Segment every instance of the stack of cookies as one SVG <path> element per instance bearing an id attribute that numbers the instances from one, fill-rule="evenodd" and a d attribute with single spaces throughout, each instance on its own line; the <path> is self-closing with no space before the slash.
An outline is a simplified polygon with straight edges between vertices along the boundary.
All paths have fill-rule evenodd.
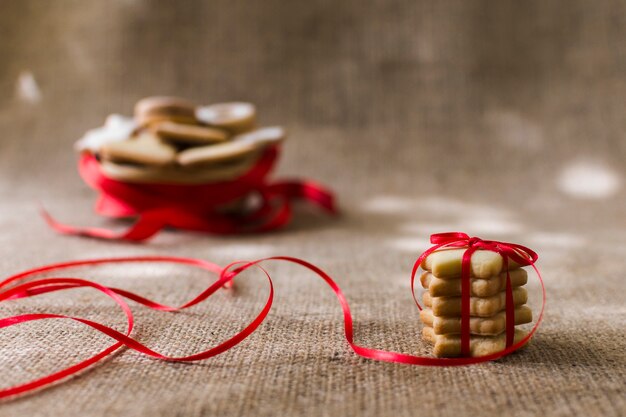
<path id="1" fill-rule="evenodd" d="M 89 131 L 76 143 L 77 150 L 95 155 L 99 160 L 102 171 L 107 177 L 121 181 L 135 183 L 180 184 L 202 184 L 231 180 L 239 177 L 255 165 L 267 147 L 280 143 L 285 137 L 285 131 L 280 127 L 256 128 L 256 109 L 252 104 L 237 102 L 198 106 L 184 99 L 173 97 L 151 97 L 140 100 L 135 106 L 133 118 L 116 115 L 109 116 L 103 127 Z"/>
<path id="2" fill-rule="evenodd" d="M 430 254 L 421 265 L 425 271 L 420 278 L 422 286 L 427 290 L 423 295 L 424 308 L 419 315 L 424 326 L 422 331 L 424 339 L 434 344 L 433 352 L 436 357 L 455 357 L 461 355 L 461 264 L 465 248 L 459 249 L 440 249 Z M 471 257 L 470 297 L 470 355 L 474 357 L 496 353 L 506 348 L 506 317 L 505 306 L 506 270 L 503 270 L 503 259 L 498 253 L 486 250 L 478 250 Z M 532 312 L 526 304 L 528 296 L 524 286 L 527 281 L 527 272 L 514 262 L 509 259 L 509 271 L 513 292 L 515 326 L 532 322 Z M 515 328 L 515 343 L 527 336 L 526 331 Z"/>

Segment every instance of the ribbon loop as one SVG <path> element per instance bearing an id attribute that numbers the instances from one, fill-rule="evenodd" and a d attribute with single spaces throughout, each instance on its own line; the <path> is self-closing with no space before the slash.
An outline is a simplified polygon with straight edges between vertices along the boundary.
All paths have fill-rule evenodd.
<path id="1" fill-rule="evenodd" d="M 464 233 L 460 232 L 445 232 L 441 233 L 433 234 L 430 237 L 430 242 L 435 245 L 439 244 L 443 244 L 450 243 L 457 241 L 468 240 L 470 239 L 468 235 Z"/>

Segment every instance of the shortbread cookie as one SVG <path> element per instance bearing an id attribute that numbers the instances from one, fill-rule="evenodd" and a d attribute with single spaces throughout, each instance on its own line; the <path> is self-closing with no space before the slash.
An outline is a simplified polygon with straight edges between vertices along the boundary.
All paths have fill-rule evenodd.
<path id="1" fill-rule="evenodd" d="M 506 304 L 506 293 L 503 291 L 493 296 L 484 298 L 478 297 L 470 297 L 470 315 L 477 317 L 491 317 L 505 308 Z M 461 315 L 461 297 L 431 297 L 428 292 L 424 292 L 423 297 L 423 301 L 426 306 L 431 308 L 435 316 L 452 317 L 457 317 Z M 513 288 L 513 300 L 515 307 L 527 303 L 528 295 L 526 289 L 522 287 Z"/>
<path id="2" fill-rule="evenodd" d="M 431 296 L 435 297 L 444 296 L 461 296 L 461 279 L 442 279 L 435 277 L 431 272 L 424 272 L 420 278 L 423 288 L 428 289 Z M 470 295 L 480 297 L 490 297 L 506 289 L 506 271 L 499 275 L 488 279 L 470 279 Z M 528 273 L 520 267 L 509 272 L 512 286 L 517 287 L 527 284 Z"/>
<path id="3" fill-rule="evenodd" d="M 176 150 L 173 146 L 163 143 L 159 138 L 149 133 L 145 132 L 136 138 L 124 141 L 106 143 L 100 149 L 100 155 L 105 159 L 115 162 L 124 162 L 145 165 L 158 166 L 162 166 L 174 163 L 176 158 Z"/>
<path id="4" fill-rule="evenodd" d="M 457 334 L 461 333 L 461 317 L 438 317 L 434 315 L 431 309 L 423 309 L 420 313 L 420 318 L 425 325 L 432 327 L 435 334 Z M 498 335 L 506 330 L 506 313 L 502 311 L 489 318 L 474 317 L 470 317 L 470 333 L 478 335 Z M 515 308 L 514 316 L 516 325 L 526 324 L 532 321 L 532 311 L 528 306 L 523 305 Z"/>
<path id="5" fill-rule="evenodd" d="M 257 147 L 261 147 L 280 143 L 286 138 L 286 132 L 282 127 L 277 126 L 269 127 L 257 129 L 250 132 L 238 135 L 232 140 L 255 144 Z"/>
<path id="6" fill-rule="evenodd" d="M 461 355 L 461 339 L 460 335 L 436 335 L 431 327 L 423 327 L 422 332 L 424 339 L 434 344 L 433 353 L 436 357 L 457 357 Z M 506 334 L 502 333 L 498 336 L 484 336 L 470 335 L 470 357 L 478 357 L 498 353 L 506 348 Z M 529 332 L 519 329 L 515 329 L 514 343 L 520 342 L 523 338 L 527 336 Z"/>
<path id="7" fill-rule="evenodd" d="M 185 167 L 212 164 L 220 162 L 243 158 L 257 152 L 257 144 L 248 142 L 236 140 L 234 141 L 211 145 L 189 148 L 178 153 L 177 157 L 177 161 L 180 165 Z"/>
<path id="8" fill-rule="evenodd" d="M 109 178 L 124 182 L 137 183 L 148 183 L 171 184 L 190 185 L 232 180 L 240 177 L 253 167 L 258 160 L 258 154 L 255 153 L 243 158 L 213 165 L 208 170 L 206 167 L 190 168 L 185 168 L 175 165 L 156 168 L 157 167 L 138 166 L 119 164 L 110 161 L 102 160 L 100 165 L 102 173 Z"/>
<path id="9" fill-rule="evenodd" d="M 278 143 L 284 139 L 285 135 L 284 129 L 277 127 L 270 127 L 255 130 L 251 132 L 235 136 L 230 142 L 191 148 L 182 151 L 178 154 L 177 159 L 178 163 L 183 166 L 198 166 L 203 165 L 240 158 L 256 152 L 270 145 Z"/>
<path id="10" fill-rule="evenodd" d="M 254 128 L 256 121 L 256 109 L 253 104 L 241 102 L 233 102 L 229 103 L 221 103 L 197 108 L 195 115 L 199 121 L 208 125 L 225 129 L 236 134 L 249 131 Z"/>
<path id="11" fill-rule="evenodd" d="M 210 127 L 195 125 L 177 123 L 170 121 L 165 121 L 155 125 L 154 129 L 155 133 L 164 139 L 172 142 L 193 145 L 203 145 L 223 142 L 229 139 L 229 134 L 225 131 L 221 129 Z"/>
<path id="12" fill-rule="evenodd" d="M 175 97 L 157 96 L 144 98 L 136 103 L 134 113 L 137 120 L 142 126 L 150 123 L 168 120 L 183 123 L 193 124 L 197 123 L 195 116 L 195 105 L 187 100 Z"/>
<path id="13" fill-rule="evenodd" d="M 462 260 L 466 248 L 455 248 L 453 249 L 444 249 L 438 250 L 430 254 L 422 263 L 422 268 L 433 273 L 433 275 L 439 278 L 456 278 L 461 276 Z M 496 252 L 485 250 L 478 250 L 472 254 L 470 272 L 472 277 L 485 279 L 500 274 L 503 270 L 503 260 L 501 255 Z M 522 267 L 509 258 L 508 267 L 509 270 Z"/>

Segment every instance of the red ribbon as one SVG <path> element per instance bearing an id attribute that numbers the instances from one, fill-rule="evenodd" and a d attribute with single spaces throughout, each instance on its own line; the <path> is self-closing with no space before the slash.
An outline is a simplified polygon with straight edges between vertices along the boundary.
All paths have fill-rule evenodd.
<path id="1" fill-rule="evenodd" d="M 352 315 L 346 298 L 336 282 L 325 272 L 315 265 L 298 258 L 278 256 L 250 262 L 244 261 L 234 262 L 224 268 L 210 262 L 197 259 L 173 257 L 134 257 L 95 259 L 54 264 L 28 270 L 10 277 L 0 283 L 0 302 L 31 297 L 52 292 L 84 287 L 96 290 L 108 296 L 121 308 L 127 319 L 127 329 L 122 332 L 96 322 L 78 317 L 44 313 L 29 313 L 0 319 L 0 329 L 32 321 L 54 319 L 70 319 L 96 329 L 114 339 L 115 343 L 91 357 L 69 367 L 21 385 L 0 389 L 0 399 L 27 393 L 50 385 L 57 381 L 67 378 L 94 364 L 124 346 L 151 357 L 168 361 L 195 361 L 213 357 L 237 345 L 255 331 L 264 321 L 272 306 L 274 289 L 270 275 L 258 264 L 271 260 L 284 261 L 297 264 L 312 271 L 327 283 L 334 292 L 343 310 L 345 337 L 352 350 L 360 356 L 381 361 L 412 365 L 435 366 L 454 366 L 474 364 L 498 359 L 522 347 L 534 333 L 542 320 L 545 301 L 545 290 L 541 276 L 534 264 L 537 257 L 535 253 L 522 246 L 491 241 L 484 241 L 461 234 L 452 235 L 442 234 L 430 237 L 435 246 L 424 253 L 416 263 L 411 276 L 411 285 L 414 299 L 413 285 L 415 274 L 422 260 L 434 250 L 444 247 L 459 247 L 463 242 L 471 248 L 501 251 L 516 262 L 525 261 L 534 268 L 542 288 L 543 304 L 537 321 L 528 335 L 518 343 L 509 345 L 502 351 L 487 356 L 454 358 L 448 359 L 417 356 L 359 346 L 354 341 Z M 155 351 L 130 336 L 135 323 L 132 311 L 124 299 L 129 299 L 152 309 L 172 312 L 190 307 L 205 300 L 221 288 L 232 282 L 239 274 L 252 267 L 257 267 L 263 272 L 269 282 L 269 294 L 264 307 L 258 315 L 240 331 L 225 341 L 205 351 L 182 357 L 170 357 Z M 218 279 L 194 298 L 178 307 L 165 305 L 125 290 L 106 286 L 84 279 L 68 277 L 58 277 L 26 280 L 40 274 L 80 266 L 130 262 L 164 262 L 195 266 L 218 275 Z"/>
<path id="2" fill-rule="evenodd" d="M 278 157 L 278 147 L 270 147 L 250 170 L 235 180 L 199 185 L 143 184 L 121 182 L 107 177 L 102 172 L 98 161 L 93 155 L 83 155 L 79 162 L 79 172 L 85 182 L 101 194 L 95 208 L 99 214 L 111 217 L 137 217 L 137 221 L 127 230 L 121 233 L 99 228 L 81 228 L 59 223 L 43 210 L 43 215 L 50 226 L 60 233 L 116 240 L 143 241 L 153 236 L 165 227 L 219 234 L 232 234 L 265 232 L 285 226 L 292 217 L 292 200 L 304 200 L 314 204 L 331 213 L 337 212 L 333 193 L 320 185 L 308 180 L 283 181 L 270 183 L 267 178 Z M 229 214 L 220 212 L 220 208 L 247 197 L 254 193 L 260 197 L 260 206 L 251 213 L 243 214 Z"/>

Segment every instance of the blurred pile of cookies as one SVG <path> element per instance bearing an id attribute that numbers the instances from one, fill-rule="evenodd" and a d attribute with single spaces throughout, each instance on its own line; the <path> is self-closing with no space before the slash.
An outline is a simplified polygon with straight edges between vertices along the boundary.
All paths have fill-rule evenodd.
<path id="1" fill-rule="evenodd" d="M 426 307 L 420 313 L 420 318 L 424 325 L 423 332 L 424 339 L 434 344 L 433 354 L 438 357 L 455 357 L 461 355 L 461 272 L 463 255 L 466 249 L 444 249 L 435 251 L 428 256 L 421 265 L 425 271 L 420 278 L 421 284 L 426 290 L 423 295 L 423 302 Z M 470 266 L 470 357 L 484 356 L 504 350 L 506 346 L 506 282 L 507 272 L 504 268 L 502 255 L 492 251 L 480 250 L 472 254 Z M 516 327 L 532 321 L 532 311 L 526 304 L 529 295 L 524 287 L 528 278 L 527 272 L 511 259 L 508 264 L 513 296 L 515 328 L 514 343 L 520 342 L 529 332 Z"/>
<path id="2" fill-rule="evenodd" d="M 141 100 L 135 105 L 133 118 L 116 115 L 110 115 L 102 127 L 88 131 L 76 144 L 77 151 L 92 154 L 98 158 L 102 171 L 107 177 L 125 182 L 146 183 L 198 184 L 232 180 L 239 177 L 255 165 L 267 147 L 280 143 L 285 137 L 285 130 L 280 127 L 256 128 L 256 107 L 249 103 L 237 102 L 198 106 L 189 101 L 174 97 L 149 97 Z"/>

